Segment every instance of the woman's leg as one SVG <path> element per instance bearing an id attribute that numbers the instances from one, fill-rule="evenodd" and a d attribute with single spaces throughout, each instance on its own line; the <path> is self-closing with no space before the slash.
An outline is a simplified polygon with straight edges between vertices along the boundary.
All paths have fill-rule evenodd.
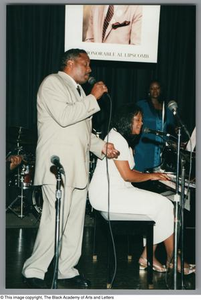
<path id="1" fill-rule="evenodd" d="M 157 247 L 157 245 L 153 245 L 153 268 L 154 266 L 156 270 L 157 267 L 158 271 L 163 270 L 161 271 L 165 270 L 164 266 L 157 260 L 155 256 L 155 252 Z M 147 264 L 147 248 L 145 247 L 141 255 L 139 260 L 139 264 L 142 266 L 146 266 Z"/>
<path id="2" fill-rule="evenodd" d="M 174 234 L 173 234 L 165 240 L 164 239 L 165 250 L 166 248 L 167 260 L 168 265 L 171 261 L 173 257 L 174 245 Z"/>
<path id="3" fill-rule="evenodd" d="M 174 239 L 174 235 L 172 234 L 171 236 L 167 238 L 164 242 L 166 250 L 167 256 L 167 262 L 170 263 L 172 259 L 173 255 Z M 155 256 L 155 252 L 157 247 L 157 245 L 153 245 L 153 266 L 156 266 L 160 268 L 163 268 L 162 264 L 157 260 Z M 147 258 L 147 251 L 146 246 L 143 251 L 139 260 L 139 263 L 142 264 L 144 263 L 142 262 L 146 262 Z"/>
<path id="4" fill-rule="evenodd" d="M 167 255 L 167 267 L 173 268 L 173 263 L 170 263 L 173 261 L 174 243 L 174 234 L 171 235 L 171 236 L 164 241 L 165 246 Z M 195 272 L 195 265 L 188 264 L 187 262 L 184 262 L 184 275 L 188 275 Z M 181 271 L 181 260 L 179 255 L 178 256 L 177 268 L 180 273 Z"/>

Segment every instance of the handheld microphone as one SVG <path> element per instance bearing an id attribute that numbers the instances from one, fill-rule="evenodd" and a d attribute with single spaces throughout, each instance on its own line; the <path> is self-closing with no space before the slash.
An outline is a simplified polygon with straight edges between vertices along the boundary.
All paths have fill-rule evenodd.
<path id="1" fill-rule="evenodd" d="M 168 133 L 164 133 L 166 132 L 151 129 L 146 127 L 146 128 L 143 129 L 143 132 L 146 133 L 150 133 L 154 134 L 158 136 L 168 136 L 166 137 L 172 136 Z"/>
<path id="2" fill-rule="evenodd" d="M 94 77 L 89 77 L 88 82 L 89 84 L 93 86 L 97 81 Z M 107 95 L 110 99 L 111 100 L 109 93 L 106 93 L 105 91 L 104 95 Z"/>
<path id="3" fill-rule="evenodd" d="M 64 169 L 60 162 L 60 158 L 58 156 L 54 155 L 51 157 L 51 162 L 55 167 L 56 165 L 56 167 L 60 173 L 65 174 Z"/>
<path id="4" fill-rule="evenodd" d="M 94 77 L 89 77 L 88 82 L 90 85 L 94 85 L 97 81 Z"/>

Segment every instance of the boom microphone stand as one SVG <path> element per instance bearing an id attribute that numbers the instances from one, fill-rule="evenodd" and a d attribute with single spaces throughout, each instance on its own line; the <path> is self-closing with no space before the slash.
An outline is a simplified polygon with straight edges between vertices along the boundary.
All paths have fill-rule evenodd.
<path id="1" fill-rule="evenodd" d="M 171 100 L 168 104 L 169 109 L 173 114 L 177 120 L 178 123 L 180 124 L 181 128 L 179 127 L 178 133 L 177 154 L 177 171 L 176 182 L 175 209 L 175 235 L 174 242 L 175 246 L 174 253 L 174 289 L 178 288 L 177 287 L 177 253 L 178 249 L 177 245 L 178 241 L 178 215 L 179 193 L 179 175 L 180 153 L 180 143 L 181 133 L 181 129 L 182 127 L 189 138 L 190 140 L 191 138 L 187 129 L 185 125 L 182 121 L 178 113 L 178 107 L 177 103 L 173 100 Z M 181 237 L 181 261 L 182 287 L 183 289 L 184 262 L 183 249 L 184 227 L 184 212 L 185 190 L 185 174 L 184 161 L 185 161 L 182 157 L 181 163 L 182 161 L 181 188 L 181 228 L 182 232 Z"/>

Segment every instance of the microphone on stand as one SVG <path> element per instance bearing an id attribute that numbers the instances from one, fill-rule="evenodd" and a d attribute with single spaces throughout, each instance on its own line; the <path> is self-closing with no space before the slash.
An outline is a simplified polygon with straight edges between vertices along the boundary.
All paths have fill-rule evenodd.
<path id="1" fill-rule="evenodd" d="M 189 133 L 185 125 L 182 121 L 179 115 L 177 110 L 178 108 L 178 107 L 177 103 L 173 100 L 171 100 L 168 104 L 168 108 L 171 112 L 172 111 L 173 114 L 176 118 L 178 122 L 185 131 L 188 136 L 189 136 Z"/>
<path id="2" fill-rule="evenodd" d="M 178 106 L 176 102 L 173 100 L 171 100 L 168 104 L 168 106 L 169 110 L 173 112 L 173 115 L 176 115 L 177 113 Z"/>
<path id="3" fill-rule="evenodd" d="M 158 136 L 167 136 L 167 137 L 171 136 L 171 134 L 161 131 L 155 130 L 145 127 L 143 130 L 144 133 L 150 133 L 154 134 Z"/>
<path id="4" fill-rule="evenodd" d="M 184 158 L 181 161 L 181 168 L 180 165 L 180 160 L 181 156 L 182 156 L 180 147 L 181 143 L 180 134 L 181 136 L 181 128 L 183 128 L 186 134 L 190 137 L 190 135 L 186 127 L 183 123 L 177 111 L 178 106 L 176 102 L 172 99 L 168 104 L 169 109 L 173 114 L 176 118 L 181 127 L 178 132 L 177 153 L 177 158 L 176 179 L 176 193 L 174 197 L 175 197 L 175 207 L 174 209 L 175 213 L 174 220 L 175 218 L 174 225 L 174 233 L 175 231 L 174 240 L 174 287 L 176 290 L 177 286 L 177 265 L 178 257 L 177 259 L 178 251 L 178 240 L 179 233 L 178 224 L 179 224 L 178 220 L 180 221 L 181 225 L 181 273 L 183 277 L 184 271 L 184 257 L 183 253 L 184 245 L 184 219 L 185 187 L 185 163 L 183 162 Z M 179 177 L 180 167 L 181 169 L 181 195 L 179 195 Z M 180 202 L 180 208 L 181 210 L 180 215 L 180 219 L 182 220 L 179 220 L 179 210 L 178 206 Z M 189 177 L 191 175 L 190 174 L 191 170 L 189 173 Z"/>
<path id="5" fill-rule="evenodd" d="M 63 167 L 60 162 L 60 158 L 58 156 L 54 155 L 51 157 L 51 162 L 55 167 L 56 165 L 56 167 L 60 173 L 65 174 L 64 168 Z"/>

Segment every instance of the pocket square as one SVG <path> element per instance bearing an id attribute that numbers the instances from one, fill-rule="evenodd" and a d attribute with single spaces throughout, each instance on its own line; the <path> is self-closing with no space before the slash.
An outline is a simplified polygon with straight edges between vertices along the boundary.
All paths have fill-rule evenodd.
<path id="1" fill-rule="evenodd" d="M 116 29 L 120 27 L 124 27 L 129 25 L 130 23 L 130 21 L 125 21 L 121 23 L 117 22 L 113 23 L 112 26 L 113 29 Z"/>

